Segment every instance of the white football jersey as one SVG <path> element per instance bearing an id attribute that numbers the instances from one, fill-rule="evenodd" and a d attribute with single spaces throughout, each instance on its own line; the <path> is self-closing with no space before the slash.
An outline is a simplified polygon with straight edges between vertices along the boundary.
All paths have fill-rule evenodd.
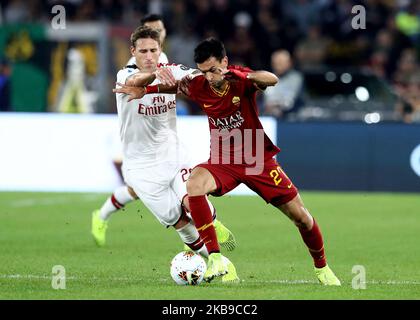
<path id="1" fill-rule="evenodd" d="M 133 100 L 128 103 L 128 95 L 124 94 L 116 94 L 116 98 L 120 130 L 120 135 L 123 146 L 123 162 L 125 169 L 144 168 L 165 162 L 178 163 L 183 151 L 177 135 L 176 120 L 176 94 L 156 94 L 147 94 L 143 98 Z M 176 80 L 179 80 L 185 76 L 196 70 L 177 64 L 159 64 L 159 67 L 166 67 L 171 69 Z M 127 67 L 118 72 L 117 77 L 117 82 L 124 83 L 131 76 L 140 71 L 137 68 Z M 160 83 L 156 78 L 152 84 L 153 85 Z"/>
<path id="2" fill-rule="evenodd" d="M 158 63 L 165 64 L 167 64 L 169 62 L 167 56 L 164 52 L 161 52 L 161 53 L 158 59 Z M 127 63 L 127 65 L 134 65 L 136 64 L 135 57 L 131 57 Z"/>

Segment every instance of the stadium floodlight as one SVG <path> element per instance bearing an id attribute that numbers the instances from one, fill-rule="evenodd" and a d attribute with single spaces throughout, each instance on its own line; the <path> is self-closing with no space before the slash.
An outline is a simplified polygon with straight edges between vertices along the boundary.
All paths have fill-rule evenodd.
<path id="1" fill-rule="evenodd" d="M 355 89 L 355 94 L 357 99 L 362 102 L 366 102 L 370 97 L 369 91 L 364 87 L 363 87 L 360 86 Z"/>
<path id="2" fill-rule="evenodd" d="M 378 123 L 381 119 L 380 114 L 377 112 L 372 112 L 374 113 L 369 113 L 365 115 L 364 120 L 367 124 L 371 124 Z"/>
<path id="3" fill-rule="evenodd" d="M 347 84 L 351 82 L 352 81 L 352 77 L 350 73 L 343 73 L 340 78 L 341 81 L 345 84 Z"/>

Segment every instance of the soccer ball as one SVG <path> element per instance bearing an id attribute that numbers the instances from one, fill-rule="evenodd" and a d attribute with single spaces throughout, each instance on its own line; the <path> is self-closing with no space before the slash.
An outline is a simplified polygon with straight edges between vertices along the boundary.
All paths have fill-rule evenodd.
<path id="1" fill-rule="evenodd" d="M 178 285 L 199 285 L 203 280 L 207 267 L 205 260 L 199 255 L 193 252 L 189 251 L 184 251 L 179 253 L 172 259 L 171 263 L 170 272 L 173 279 Z"/>

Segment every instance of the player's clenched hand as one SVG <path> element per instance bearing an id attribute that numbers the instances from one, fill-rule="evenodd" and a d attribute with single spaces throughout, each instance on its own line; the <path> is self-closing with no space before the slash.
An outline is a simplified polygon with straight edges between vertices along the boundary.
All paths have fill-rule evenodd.
<path id="1" fill-rule="evenodd" d="M 188 75 L 184 77 L 179 81 L 178 88 L 178 93 L 182 93 L 188 96 L 189 96 L 189 87 L 191 80 L 192 82 L 193 76 L 189 75 Z"/>
<path id="2" fill-rule="evenodd" d="M 161 67 L 163 68 L 158 68 L 154 73 L 156 77 L 162 84 L 167 85 L 173 86 L 176 85 L 176 81 L 171 70 L 169 68 Z"/>
<path id="3" fill-rule="evenodd" d="M 141 98 L 146 94 L 146 90 L 144 87 L 128 86 L 124 84 L 119 83 L 115 83 L 120 87 L 114 88 L 113 91 L 115 93 L 121 93 L 126 94 L 129 96 L 128 101 L 129 102 L 132 100 Z"/>

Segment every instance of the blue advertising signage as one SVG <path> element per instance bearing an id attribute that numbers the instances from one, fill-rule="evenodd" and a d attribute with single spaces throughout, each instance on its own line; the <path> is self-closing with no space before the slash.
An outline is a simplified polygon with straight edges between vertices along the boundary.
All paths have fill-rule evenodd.
<path id="1" fill-rule="evenodd" d="M 281 149 L 278 160 L 297 187 L 304 190 L 369 191 L 381 191 L 420 192 L 420 125 L 412 125 L 392 123 L 384 123 L 372 125 L 360 123 L 328 123 L 324 122 L 310 123 L 288 123 L 279 121 L 278 125 L 277 144 Z"/>

